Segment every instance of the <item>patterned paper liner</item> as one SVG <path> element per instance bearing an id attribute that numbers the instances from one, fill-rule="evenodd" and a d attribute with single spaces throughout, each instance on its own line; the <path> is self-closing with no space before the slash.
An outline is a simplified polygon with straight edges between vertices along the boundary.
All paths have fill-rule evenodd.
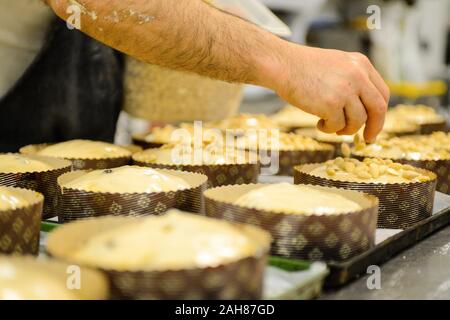
<path id="1" fill-rule="evenodd" d="M 72 162 L 73 168 L 75 170 L 103 169 L 113 168 L 122 166 L 130 164 L 130 155 L 125 157 L 94 158 L 63 158 Z M 33 155 L 44 148 L 51 144 L 37 144 L 35 145 L 30 145 L 23 147 L 19 150 L 21 154 L 29 155 Z"/>
<path id="2" fill-rule="evenodd" d="M 57 178 L 64 173 L 71 171 L 72 165 L 70 161 L 59 159 L 34 155 L 28 155 L 29 158 L 46 162 L 55 167 L 55 169 L 44 171 L 39 171 L 20 173 L 0 173 L 0 185 L 23 188 L 33 190 L 42 193 L 45 198 L 43 212 L 43 219 L 46 219 L 54 217 L 58 214 L 58 195 Z"/>
<path id="3" fill-rule="evenodd" d="M 132 136 L 132 140 L 135 145 L 141 146 L 144 150 L 147 149 L 154 148 L 158 148 L 164 145 L 166 143 L 154 142 L 150 142 L 145 140 L 146 135 L 138 134 L 137 134 Z"/>
<path id="4" fill-rule="evenodd" d="M 378 227 L 392 229 L 406 229 L 426 218 L 432 215 L 433 203 L 436 185 L 436 176 L 431 172 L 420 169 L 426 174 L 432 175 L 433 179 L 427 182 L 405 183 L 370 183 L 341 181 L 315 176 L 307 173 L 320 164 L 307 164 L 295 168 L 294 181 L 295 184 L 308 184 L 339 188 L 364 192 L 376 196 L 379 200 L 379 204 Z"/>
<path id="5" fill-rule="evenodd" d="M 260 163 L 234 164 L 206 165 L 177 165 L 161 164 L 142 161 L 133 156 L 133 164 L 135 165 L 160 169 L 164 169 L 179 170 L 198 173 L 206 175 L 208 178 L 208 187 L 213 187 L 225 185 L 237 184 L 256 183 L 260 172 Z"/>
<path id="6" fill-rule="evenodd" d="M 41 194 L 31 190 L 16 188 L 11 188 L 12 191 L 18 192 L 28 201 L 29 205 L 15 209 L 9 210 L 0 210 L 0 254 L 26 255 L 37 255 L 39 251 L 40 227 L 44 198 Z"/>
<path id="7" fill-rule="evenodd" d="M 434 172 L 437 176 L 437 183 L 436 190 L 446 194 L 450 194 L 450 159 L 445 160 L 425 160 L 421 161 L 407 160 L 401 160 L 395 161 L 402 163 L 407 164 Z"/>
<path id="8" fill-rule="evenodd" d="M 433 132 L 440 131 L 447 131 L 447 123 L 444 119 L 442 122 L 433 123 L 429 123 L 421 124 L 420 127 L 420 134 L 425 135 L 432 134 Z"/>
<path id="9" fill-rule="evenodd" d="M 399 159 L 379 157 L 385 159 L 390 159 L 396 162 L 404 164 L 408 164 L 419 168 L 434 172 L 437 176 L 437 180 L 436 191 L 438 191 L 446 194 L 450 194 L 450 159 L 432 160 L 419 160 Z M 353 157 L 360 160 L 365 158 L 357 154 L 352 154 L 352 158 Z"/>
<path id="10" fill-rule="evenodd" d="M 272 244 L 271 253 L 273 255 L 297 259 L 335 261 L 345 260 L 369 249 L 374 245 L 378 208 L 378 201 L 374 196 L 352 191 L 326 188 L 353 200 L 362 205 L 363 210 L 332 215 L 296 214 L 291 214 L 280 212 L 273 212 L 239 206 L 234 204 L 239 197 L 249 191 L 264 186 L 264 184 L 249 184 L 237 186 L 225 186 L 207 190 L 204 195 L 205 199 L 205 210 L 207 216 L 226 220 L 254 225 L 262 228 L 269 232 L 274 240 Z"/>
<path id="11" fill-rule="evenodd" d="M 108 215 L 125 216 L 160 215 L 164 213 L 170 208 L 174 208 L 200 214 L 204 213 L 202 192 L 207 188 L 207 176 L 195 173 L 161 169 L 161 173 L 169 174 L 184 179 L 187 183 L 191 185 L 191 188 L 177 191 L 148 193 L 116 193 L 92 192 L 60 187 L 70 181 L 87 173 L 87 171 L 76 171 L 65 174 L 58 178 L 59 190 L 59 208 L 58 217 L 60 222 L 66 222 L 74 220 L 83 219 Z"/>
<path id="12" fill-rule="evenodd" d="M 300 164 L 322 162 L 332 159 L 334 157 L 335 151 L 331 145 L 327 145 L 324 149 L 318 150 L 296 150 L 288 151 L 282 150 L 278 151 L 279 157 L 279 167 L 278 171 L 276 175 L 281 176 L 293 176 L 293 167 Z M 271 150 L 260 150 L 259 155 L 263 154 L 270 158 L 271 158 Z M 249 183 L 254 183 L 257 181 L 250 181 Z M 263 165 L 261 168 L 265 168 L 267 166 Z M 267 165 L 269 168 L 272 164 Z"/>
<path id="13" fill-rule="evenodd" d="M 196 300 L 203 299 L 214 300 L 237 299 L 261 299 L 263 280 L 270 243 L 270 236 L 262 230 L 251 226 L 234 224 L 253 237 L 257 238 L 261 248 L 251 257 L 244 258 L 235 262 L 225 264 L 214 267 L 175 270 L 159 271 L 124 271 L 100 269 L 109 277 L 112 299 L 183 299 Z M 70 255 L 90 236 L 102 230 L 109 230 L 113 227 L 127 221 L 127 217 L 99 218 L 69 224 L 58 229 L 50 235 L 47 244 L 47 250 L 50 255 L 70 261 Z"/>

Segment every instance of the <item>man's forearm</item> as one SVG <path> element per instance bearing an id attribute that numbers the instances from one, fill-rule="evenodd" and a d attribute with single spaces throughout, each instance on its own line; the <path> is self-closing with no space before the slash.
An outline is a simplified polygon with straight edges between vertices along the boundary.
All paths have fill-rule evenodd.
<path id="1" fill-rule="evenodd" d="M 269 87 L 273 87 L 268 73 L 278 73 L 280 43 L 285 41 L 237 17 L 225 13 L 212 7 L 201 0 L 112 0 L 108 1 L 90 0 L 49 0 L 48 2 L 59 16 L 65 19 L 69 16 L 66 8 L 71 5 L 78 5 L 81 10 L 81 30 L 94 38 L 143 61 L 154 63 L 174 69 L 184 70 L 227 81 L 252 83 Z"/>
<path id="2" fill-rule="evenodd" d="M 318 124 L 319 129 L 326 132 L 336 132 L 340 134 L 354 134 L 365 123 L 365 139 L 372 142 L 382 127 L 389 97 L 389 90 L 381 77 L 367 58 L 363 54 L 313 48 L 294 44 L 281 39 L 239 18 L 220 11 L 199 0 L 47 0 L 56 13 L 65 20 L 69 17 L 67 10 L 71 5 L 81 8 L 81 30 L 96 39 L 141 60 L 175 69 L 184 70 L 227 81 L 250 83 L 267 87 L 276 91 L 286 101 L 322 119 Z"/>

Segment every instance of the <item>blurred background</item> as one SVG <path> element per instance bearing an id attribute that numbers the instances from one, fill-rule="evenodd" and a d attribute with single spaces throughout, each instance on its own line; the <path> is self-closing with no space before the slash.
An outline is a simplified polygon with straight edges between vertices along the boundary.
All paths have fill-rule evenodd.
<path id="1" fill-rule="evenodd" d="M 318 47 L 362 52 L 369 57 L 391 87 L 391 98 L 390 105 L 422 103 L 433 107 L 448 118 L 450 69 L 450 0 L 314 0 L 259 0 L 262 4 L 252 0 L 245 1 L 233 0 L 215 0 L 215 5 L 251 21 L 291 41 Z M 120 118 L 115 142 L 124 144 L 130 142 L 131 134 L 148 131 L 152 126 L 158 126 L 164 123 L 198 120 L 217 120 L 239 112 L 272 114 L 285 105 L 274 93 L 266 89 L 253 86 L 233 86 L 223 83 L 211 81 L 190 75 L 178 74 L 161 70 L 153 66 L 143 66 L 129 59 L 127 70 L 125 109 Z M 271 10 L 280 21 L 261 5 L 263 4 Z M 188 111 L 187 116 L 177 111 L 182 109 Z M 139 69 L 139 79 L 133 69 Z M 169 92 L 170 102 L 164 93 Z M 206 110 L 221 110 L 212 113 Z M 155 86 L 155 79 L 161 85 Z M 147 73 L 141 71 L 147 67 Z"/>

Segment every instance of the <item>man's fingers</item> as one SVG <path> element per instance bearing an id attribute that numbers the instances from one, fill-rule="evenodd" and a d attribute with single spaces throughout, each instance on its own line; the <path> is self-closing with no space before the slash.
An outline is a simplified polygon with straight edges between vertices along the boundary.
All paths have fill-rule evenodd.
<path id="1" fill-rule="evenodd" d="M 384 124 L 384 118 L 390 96 L 390 91 L 383 79 L 367 57 L 360 54 L 355 54 L 354 57 L 363 65 L 367 72 L 368 78 L 364 77 L 366 81 L 363 81 L 360 86 L 361 88 L 360 97 L 365 107 L 368 118 L 365 129 L 364 134 L 366 141 L 370 142 L 374 141 L 379 132 L 381 131 Z"/>
<path id="2" fill-rule="evenodd" d="M 359 53 L 352 53 L 353 57 L 365 68 L 368 75 L 370 79 L 375 86 L 379 91 L 383 97 L 386 102 L 387 103 L 388 103 L 390 96 L 390 91 L 387 85 L 379 73 L 375 68 L 368 58 L 364 55 Z"/>
<path id="3" fill-rule="evenodd" d="M 372 66 L 371 65 L 371 70 L 369 74 L 370 79 L 375 86 L 379 91 L 383 97 L 386 103 L 388 103 L 390 98 L 390 92 L 389 88 L 381 76 L 376 69 Z"/>
<path id="4" fill-rule="evenodd" d="M 346 123 L 346 121 L 343 108 L 335 113 L 331 115 L 328 119 L 322 119 L 318 122 L 317 127 L 320 131 L 327 133 L 333 133 L 337 132 L 341 130 L 345 127 Z"/>
<path id="5" fill-rule="evenodd" d="M 384 124 L 385 113 L 387 109 L 387 103 L 381 94 L 375 86 L 371 81 L 367 80 L 361 87 L 363 88 L 360 94 L 361 101 L 363 102 L 368 117 L 365 128 L 364 133 L 364 137 L 367 142 L 373 142 L 376 138 L 376 137 L 382 129 Z"/>
<path id="6" fill-rule="evenodd" d="M 336 133 L 342 135 L 352 135 L 358 132 L 358 131 L 366 122 L 368 117 L 364 106 L 358 96 L 353 96 L 350 100 L 346 105 L 344 109 L 346 118 L 346 126 L 341 130 Z"/>

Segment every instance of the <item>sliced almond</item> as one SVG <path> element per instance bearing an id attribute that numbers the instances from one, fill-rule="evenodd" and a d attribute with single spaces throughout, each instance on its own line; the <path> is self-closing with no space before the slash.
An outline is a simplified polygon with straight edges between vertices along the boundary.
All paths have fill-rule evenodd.
<path id="1" fill-rule="evenodd" d="M 400 174 L 398 171 L 392 168 L 388 167 L 387 169 L 387 173 L 389 173 L 391 175 L 395 176 L 399 176 Z"/>
<path id="2" fill-rule="evenodd" d="M 354 145 L 356 150 L 358 151 L 363 150 L 366 146 L 366 142 L 365 144 L 364 138 L 363 140 L 359 134 L 356 134 L 354 137 Z"/>
<path id="3" fill-rule="evenodd" d="M 369 172 L 361 170 L 356 170 L 355 172 L 358 177 L 362 179 L 369 179 L 371 178 L 371 174 L 370 176 Z"/>
<path id="4" fill-rule="evenodd" d="M 391 163 L 390 165 L 389 163 L 389 168 L 391 168 L 395 170 L 401 170 L 402 168 L 402 164 L 398 163 Z"/>
<path id="5" fill-rule="evenodd" d="M 349 158 L 351 155 L 351 150 L 348 144 L 346 143 L 342 143 L 341 147 L 341 151 L 344 157 Z"/>
<path id="6" fill-rule="evenodd" d="M 368 172 L 369 170 L 369 166 L 368 168 L 367 164 L 361 163 L 356 166 L 356 171 L 363 171 Z"/>
<path id="7" fill-rule="evenodd" d="M 414 172 L 415 169 L 416 168 L 410 165 L 403 165 L 403 169 L 406 170 L 413 170 Z"/>
<path id="8" fill-rule="evenodd" d="M 344 169 L 346 172 L 350 173 L 354 172 L 354 171 L 356 167 L 354 163 L 350 162 L 345 162 Z"/>
<path id="9" fill-rule="evenodd" d="M 370 172 L 373 178 L 377 179 L 380 175 L 379 166 L 377 164 L 373 163 L 371 163 L 369 167 L 370 168 Z"/>
<path id="10" fill-rule="evenodd" d="M 329 176 L 335 176 L 336 172 L 333 168 L 328 168 L 327 167 L 326 172 Z"/>
<path id="11" fill-rule="evenodd" d="M 426 182 L 431 180 L 432 179 L 428 176 L 424 175 L 421 175 L 416 179 L 420 182 Z"/>
<path id="12" fill-rule="evenodd" d="M 402 174 L 403 177 L 410 180 L 414 179 L 420 176 L 421 174 L 419 172 L 411 170 L 406 170 L 406 171 L 404 170 Z"/>
<path id="13" fill-rule="evenodd" d="M 383 159 L 379 158 L 372 158 L 372 160 L 373 162 L 378 164 L 381 165 L 385 163 Z"/>
<path id="14" fill-rule="evenodd" d="M 335 164 L 339 166 L 343 165 L 345 162 L 344 158 L 340 157 L 338 157 L 334 160 L 334 164 Z"/>

